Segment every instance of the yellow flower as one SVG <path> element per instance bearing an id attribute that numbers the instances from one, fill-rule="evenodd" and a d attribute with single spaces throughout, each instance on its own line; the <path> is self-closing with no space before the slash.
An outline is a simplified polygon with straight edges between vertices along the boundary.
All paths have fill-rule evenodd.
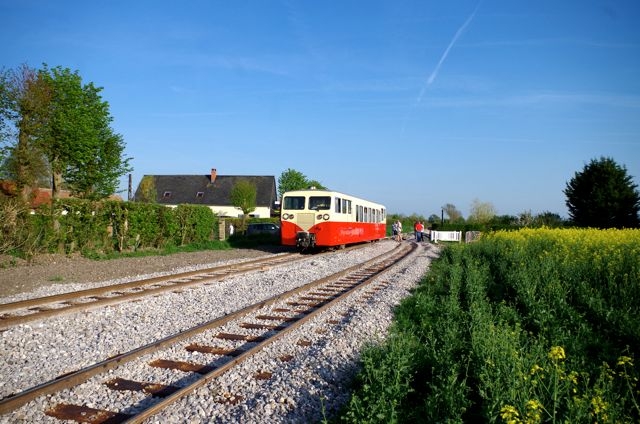
<path id="1" fill-rule="evenodd" d="M 542 421 L 541 411 L 542 413 L 543 408 L 542 404 L 536 399 L 527 401 L 526 406 L 527 411 L 526 418 L 526 424 L 536 424 Z"/>
<path id="2" fill-rule="evenodd" d="M 607 404 L 599 395 L 591 399 L 591 404 L 593 408 L 593 412 L 596 416 L 604 412 L 607 408 Z"/>
<path id="3" fill-rule="evenodd" d="M 538 400 L 534 399 L 532 400 L 527 401 L 526 406 L 527 410 L 536 411 L 543 409 L 543 407 L 541 403 Z"/>
<path id="4" fill-rule="evenodd" d="M 552 347 L 548 355 L 549 359 L 550 359 L 555 362 L 563 361 L 566 357 L 563 347 L 559 346 L 555 346 L 553 347 Z"/>
<path id="5" fill-rule="evenodd" d="M 510 405 L 506 405 L 501 408 L 501 418 L 508 424 L 517 424 L 521 422 L 518 411 L 514 406 Z"/>
<path id="6" fill-rule="evenodd" d="M 544 371 L 544 369 L 537 364 L 536 364 L 531 368 L 530 373 L 530 375 L 535 375 L 536 373 Z"/>
<path id="7" fill-rule="evenodd" d="M 571 371 L 567 377 L 569 381 L 576 385 L 578 384 L 578 373 L 575 371 Z"/>
<path id="8" fill-rule="evenodd" d="M 628 366 L 633 366 L 633 359 L 627 356 L 622 356 L 618 358 L 617 366 L 625 366 L 630 365 Z"/>

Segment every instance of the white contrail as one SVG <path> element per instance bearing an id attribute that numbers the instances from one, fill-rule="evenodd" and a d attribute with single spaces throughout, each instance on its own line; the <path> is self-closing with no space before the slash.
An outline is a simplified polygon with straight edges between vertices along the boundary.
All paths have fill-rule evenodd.
<path id="1" fill-rule="evenodd" d="M 427 87 L 431 85 L 437 76 L 442 65 L 446 59 L 450 51 L 455 44 L 458 39 L 464 31 L 474 18 L 480 6 L 480 1 L 475 9 L 462 25 L 456 32 L 454 36 L 444 52 L 435 68 L 427 80 L 427 83 L 423 87 L 416 102 L 416 103 L 420 103 L 423 97 Z"/>

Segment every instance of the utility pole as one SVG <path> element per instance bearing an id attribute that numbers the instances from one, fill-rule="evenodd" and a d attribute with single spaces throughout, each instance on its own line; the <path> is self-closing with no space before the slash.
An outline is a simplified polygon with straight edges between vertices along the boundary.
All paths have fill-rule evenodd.
<path id="1" fill-rule="evenodd" d="M 133 197 L 132 192 L 132 174 L 128 174 L 128 201 L 132 201 Z"/>

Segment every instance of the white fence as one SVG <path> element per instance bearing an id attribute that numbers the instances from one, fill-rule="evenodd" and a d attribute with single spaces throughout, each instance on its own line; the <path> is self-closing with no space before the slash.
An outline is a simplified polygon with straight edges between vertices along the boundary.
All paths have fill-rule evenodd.
<path id="1" fill-rule="evenodd" d="M 462 231 L 435 231 L 431 230 L 431 241 L 436 243 L 440 240 L 445 241 L 454 241 L 461 242 L 462 238 Z"/>

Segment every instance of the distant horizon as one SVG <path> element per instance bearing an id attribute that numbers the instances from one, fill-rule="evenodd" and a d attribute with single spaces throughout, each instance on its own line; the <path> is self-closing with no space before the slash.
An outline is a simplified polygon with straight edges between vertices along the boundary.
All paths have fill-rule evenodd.
<path id="1" fill-rule="evenodd" d="M 147 175 L 152 175 L 157 176 L 161 175 L 165 176 L 170 175 L 180 176 L 195 175 L 209 175 L 209 173 L 194 173 L 190 174 L 146 174 L 141 177 L 137 184 L 132 183 L 130 194 L 128 190 L 128 181 L 129 177 L 127 175 L 127 188 L 123 191 L 118 191 L 118 193 L 124 193 L 123 200 L 133 199 L 138 186 L 143 177 Z M 496 216 L 510 216 L 519 217 L 520 213 L 530 212 L 534 216 L 541 215 L 547 213 L 553 213 L 558 215 L 563 219 L 568 220 L 568 215 L 564 216 L 557 212 L 551 211 L 546 211 L 536 212 L 524 210 L 514 214 L 504 213 L 497 213 Z M 435 212 L 427 214 L 415 213 L 404 213 L 387 210 L 387 214 L 399 215 L 409 217 L 414 215 L 428 218 L 432 215 L 442 216 Z M 231 175 L 225 174 L 222 176 L 253 176 L 274 177 L 276 184 L 276 191 L 279 193 L 278 181 L 279 175 L 275 175 L 239 174 L 233 174 Z M 335 191 L 360 197 L 359 195 L 352 193 L 347 193 L 341 190 L 328 187 L 327 186 L 326 191 Z M 468 213 L 466 216 L 463 212 L 463 218 L 468 220 Z M 462 213 L 458 205 L 454 205 L 458 210 Z M 438 209 L 441 211 L 445 205 L 443 205 Z M 281 200 L 279 196 L 276 204 Z M 374 199 L 367 199 L 373 201 L 379 203 Z"/>

